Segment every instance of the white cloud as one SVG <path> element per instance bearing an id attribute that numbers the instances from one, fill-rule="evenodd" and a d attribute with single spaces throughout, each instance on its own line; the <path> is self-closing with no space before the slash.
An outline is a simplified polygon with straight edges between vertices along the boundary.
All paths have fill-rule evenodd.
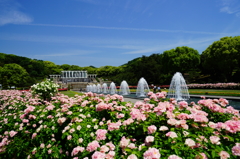
<path id="1" fill-rule="evenodd" d="M 43 57 L 51 57 L 49 56 L 53 57 L 57 57 L 70 56 L 76 56 L 90 54 L 94 53 L 97 51 L 85 50 L 69 50 L 67 51 L 55 53 L 53 52 L 45 54 L 36 55 L 34 56 Z"/>
<path id="2" fill-rule="evenodd" d="M 10 1 L 0 0 L 0 9 L 1 7 L 0 14 L 0 27 L 1 25 L 10 24 L 24 24 L 29 23 L 33 21 L 33 18 L 32 18 L 26 14 L 20 11 L 19 10 L 20 5 L 14 1 L 8 0 Z"/>
<path id="3" fill-rule="evenodd" d="M 158 29 L 154 29 L 138 28 L 131 28 L 117 27 L 113 27 L 97 26 L 92 26 L 76 25 L 63 25 L 47 24 L 28 24 L 31 25 L 39 26 L 54 27 L 70 27 L 81 28 L 94 29 L 98 29 L 115 30 L 121 30 L 132 31 L 136 31 L 153 32 L 158 32 L 175 33 L 180 33 L 197 34 L 226 34 L 224 33 L 211 32 L 195 31 L 178 30 L 170 30 Z"/>
<path id="4" fill-rule="evenodd" d="M 220 12 L 223 12 L 229 14 L 235 14 L 238 18 L 240 14 L 240 5 L 238 0 L 222 0 L 222 8 L 220 8 Z"/>

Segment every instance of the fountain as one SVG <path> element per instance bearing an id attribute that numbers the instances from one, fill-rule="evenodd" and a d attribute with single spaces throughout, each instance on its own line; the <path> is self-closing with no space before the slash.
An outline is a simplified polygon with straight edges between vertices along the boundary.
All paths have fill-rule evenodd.
<path id="1" fill-rule="evenodd" d="M 91 84 L 90 86 L 89 84 L 87 92 L 88 91 L 89 92 L 93 92 L 93 88 Z"/>
<path id="2" fill-rule="evenodd" d="M 96 93 L 97 91 L 97 87 L 94 83 L 92 87 L 92 92 Z"/>
<path id="3" fill-rule="evenodd" d="M 149 87 L 147 81 L 142 77 L 139 81 L 137 87 L 136 96 L 139 97 L 146 97 L 148 92 L 149 92 Z"/>
<path id="4" fill-rule="evenodd" d="M 116 86 L 114 82 L 111 82 L 109 89 L 109 93 L 112 94 L 116 94 L 117 92 Z"/>
<path id="5" fill-rule="evenodd" d="M 171 82 L 169 90 L 167 96 L 169 98 L 174 98 L 178 101 L 183 100 L 188 100 L 190 98 L 187 86 L 185 81 L 181 73 L 180 72 L 176 72 L 173 77 Z"/>
<path id="6" fill-rule="evenodd" d="M 129 87 L 127 82 L 125 80 L 121 82 L 119 93 L 121 95 L 129 95 L 130 93 Z"/>
<path id="7" fill-rule="evenodd" d="M 97 87 L 97 93 L 101 93 L 102 92 L 102 88 L 100 84 L 97 84 L 96 89 Z"/>
<path id="8" fill-rule="evenodd" d="M 108 93 L 108 87 L 106 83 L 103 83 L 102 88 L 102 93 L 106 93 L 104 94 Z"/>

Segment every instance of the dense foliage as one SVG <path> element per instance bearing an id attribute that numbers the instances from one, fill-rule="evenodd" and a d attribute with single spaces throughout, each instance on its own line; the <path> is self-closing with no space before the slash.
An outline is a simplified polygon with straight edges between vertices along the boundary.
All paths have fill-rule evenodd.
<path id="1" fill-rule="evenodd" d="M 72 158 L 76 159 L 85 158 L 92 158 L 96 159 L 105 158 L 109 159 L 118 158 L 123 158 L 134 159 L 141 158 L 148 159 L 153 158 L 157 159 L 162 158 L 170 159 L 193 158 L 199 159 L 202 158 L 238 158 L 240 155 L 240 120 L 239 111 L 228 105 L 228 101 L 224 99 L 213 100 L 207 99 L 203 99 L 189 105 L 184 101 L 178 102 L 173 99 L 169 100 L 165 98 L 166 92 L 156 93 L 158 94 L 149 93 L 149 98 L 145 99 L 145 102 L 136 102 L 135 104 L 128 102 L 124 102 L 124 97 L 117 95 L 98 95 L 90 92 L 80 96 L 80 95 L 70 98 L 59 93 L 49 101 L 44 101 L 28 92 L 12 91 L 0 91 L 0 158 L 45 158 Z"/>
<path id="2" fill-rule="evenodd" d="M 201 59 L 202 57 L 202 65 L 204 69 L 205 69 L 207 73 L 211 74 L 211 77 L 213 81 L 218 80 L 224 82 L 230 82 L 234 80 L 238 80 L 239 82 L 240 68 L 240 36 L 235 36 L 237 37 L 224 37 L 222 38 L 218 41 L 213 42 L 213 44 L 208 47 L 202 54 Z"/>
<path id="3" fill-rule="evenodd" d="M 59 74 L 63 70 L 86 70 L 91 74 L 97 74 L 99 78 L 103 78 L 104 80 L 113 81 L 118 85 L 125 79 L 129 85 L 136 85 L 139 79 L 143 77 L 147 80 L 149 84 L 161 85 L 169 84 L 174 73 L 177 72 L 181 72 L 188 83 L 208 83 L 231 82 L 239 82 L 240 76 L 240 36 L 234 37 L 224 37 L 210 45 L 202 54 L 199 54 L 197 50 L 186 46 L 176 47 L 175 49 L 167 50 L 162 53 L 155 53 L 149 56 L 144 56 L 136 58 L 120 66 L 104 66 L 97 68 L 93 66 L 83 67 L 65 64 L 61 65 L 57 65 L 52 62 L 26 58 L 14 55 L 0 53 L 0 70 L 6 70 L 5 65 L 14 63 L 20 65 L 28 73 L 27 77 L 30 77 L 25 84 L 29 86 L 38 81 L 48 77 L 49 74 Z M 7 83 L 14 83 L 13 78 L 4 75 L 0 72 L 0 83 L 7 80 Z"/>

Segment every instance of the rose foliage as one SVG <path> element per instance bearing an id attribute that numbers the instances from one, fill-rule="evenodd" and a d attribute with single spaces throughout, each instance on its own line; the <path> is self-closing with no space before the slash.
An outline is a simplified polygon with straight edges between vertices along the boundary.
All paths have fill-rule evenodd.
<path id="1" fill-rule="evenodd" d="M 154 94 L 150 91 L 149 96 L 143 102 L 139 101 L 134 104 L 130 102 L 124 102 L 123 96 L 115 95 L 99 95 L 89 92 L 82 95 L 77 95 L 71 98 L 59 93 L 49 101 L 44 102 L 37 96 L 33 96 L 31 92 L 9 91 L 0 91 L 0 158 L 41 158 L 45 159 L 50 158 L 72 158 L 76 159 L 89 158 L 100 159 L 123 158 L 134 159 L 138 158 L 151 159 L 165 158 L 169 159 L 194 158 L 198 159 L 203 158 L 239 158 L 240 154 L 240 120 L 239 111 L 228 105 L 227 99 L 202 99 L 195 103 L 188 104 L 184 101 L 177 102 L 175 99 L 166 99 L 166 92 L 163 92 Z"/>

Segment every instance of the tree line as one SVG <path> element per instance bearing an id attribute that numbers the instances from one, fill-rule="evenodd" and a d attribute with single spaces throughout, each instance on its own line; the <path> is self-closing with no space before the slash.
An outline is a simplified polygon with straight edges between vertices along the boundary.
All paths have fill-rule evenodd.
<path id="1" fill-rule="evenodd" d="M 120 66 L 103 66 L 98 68 L 93 66 L 83 67 L 68 64 L 58 65 L 54 64 L 53 62 L 40 60 L 8 54 L 0 53 L 0 83 L 6 83 L 11 86 L 15 86 L 20 87 L 25 86 L 29 86 L 43 79 L 48 77 L 49 74 L 60 74 L 62 70 L 86 70 L 90 74 L 97 74 L 97 78 L 102 78 L 109 81 L 114 81 L 118 86 L 125 79 L 129 85 L 136 85 L 141 76 L 145 78 L 149 84 L 154 84 L 161 85 L 170 84 L 171 79 L 175 72 L 181 72 L 184 76 L 188 83 L 206 83 L 229 82 L 240 82 L 240 36 L 236 36 L 234 37 L 224 37 L 219 40 L 214 42 L 205 50 L 201 54 L 193 48 L 185 46 L 177 47 L 173 49 L 165 51 L 161 53 L 154 53 L 149 56 L 144 56 L 136 58 Z"/>

